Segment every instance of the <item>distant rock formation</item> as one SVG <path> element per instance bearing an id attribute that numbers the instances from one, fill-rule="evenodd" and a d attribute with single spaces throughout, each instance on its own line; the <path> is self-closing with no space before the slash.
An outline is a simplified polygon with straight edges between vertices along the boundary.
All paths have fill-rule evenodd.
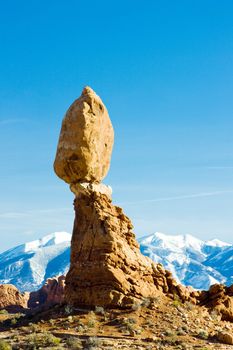
<path id="1" fill-rule="evenodd" d="M 44 285 L 37 291 L 33 292 L 30 293 L 30 296 L 28 302 L 28 307 L 32 309 L 35 308 L 43 306 L 49 307 L 56 304 L 61 304 L 64 300 L 64 299 L 64 298 L 65 276 L 61 276 L 48 279 Z"/>
<path id="2" fill-rule="evenodd" d="M 13 285 L 9 284 L 3 284 L 5 285 L 0 285 L 0 309 L 6 309 L 10 308 L 12 311 L 17 310 L 21 308 L 27 308 L 27 304 L 29 296 L 29 293 L 20 293 L 18 289 Z"/>
<path id="3" fill-rule="evenodd" d="M 208 291 L 203 291 L 199 292 L 198 302 L 201 306 L 205 306 L 211 310 L 213 310 L 220 315 L 222 320 L 233 322 L 233 284 L 229 287 L 225 286 L 221 284 L 213 284 Z"/>

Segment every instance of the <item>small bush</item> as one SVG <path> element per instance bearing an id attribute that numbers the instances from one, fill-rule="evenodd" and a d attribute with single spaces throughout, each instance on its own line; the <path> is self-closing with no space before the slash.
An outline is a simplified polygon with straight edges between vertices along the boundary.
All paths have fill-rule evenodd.
<path id="1" fill-rule="evenodd" d="M 175 335 L 174 332 L 171 331 L 171 330 L 167 330 L 164 332 L 165 336 L 172 337 Z"/>
<path id="2" fill-rule="evenodd" d="M 12 348 L 10 344 L 3 340 L 0 340 L 0 350 L 11 350 Z"/>
<path id="3" fill-rule="evenodd" d="M 185 306 L 188 311 L 192 311 L 194 308 L 194 304 L 188 301 L 186 301 L 185 304 Z"/>
<path id="4" fill-rule="evenodd" d="M 99 315 L 104 315 L 105 313 L 105 312 L 104 308 L 100 306 L 96 306 L 95 309 L 95 313 Z"/>
<path id="5" fill-rule="evenodd" d="M 10 322 L 11 322 L 11 325 L 16 325 L 18 321 L 17 318 L 12 318 Z"/>
<path id="6" fill-rule="evenodd" d="M 83 347 L 82 348 L 82 343 L 78 338 L 72 337 L 68 339 L 67 339 L 66 343 L 69 348 L 70 349 L 74 350 L 78 349 L 82 349 Z"/>
<path id="7" fill-rule="evenodd" d="M 211 319 L 214 321 L 220 321 L 221 320 L 221 316 L 217 310 L 212 310 L 210 313 Z"/>
<path id="8" fill-rule="evenodd" d="M 87 325 L 88 328 L 92 328 L 95 327 L 96 323 L 97 322 L 95 313 L 92 311 L 91 311 L 88 316 L 88 320 Z"/>
<path id="9" fill-rule="evenodd" d="M 140 303 L 134 302 L 134 303 L 131 308 L 133 311 L 136 311 L 140 309 L 141 305 Z"/>
<path id="10" fill-rule="evenodd" d="M 173 306 L 177 308 L 181 306 L 182 304 L 182 303 L 178 296 L 177 297 L 175 294 L 174 299 L 172 303 Z"/>
<path id="11" fill-rule="evenodd" d="M 90 337 L 86 340 L 85 347 L 84 349 L 88 350 L 95 349 L 95 348 L 100 346 L 101 344 L 100 340 L 96 337 Z"/>
<path id="12" fill-rule="evenodd" d="M 145 298 L 143 299 L 142 300 L 141 305 L 142 307 L 146 307 L 146 308 L 150 307 L 151 303 L 152 303 L 152 299 L 150 298 Z"/>
<path id="13" fill-rule="evenodd" d="M 72 306 L 70 305 L 66 305 L 64 310 L 66 315 L 69 315 L 73 313 L 73 311 L 74 311 Z"/>
<path id="14" fill-rule="evenodd" d="M 54 336 L 50 333 L 45 332 L 45 333 L 36 334 L 32 334 L 27 337 L 27 340 L 29 347 L 30 345 L 29 349 L 35 349 L 39 348 L 43 346 L 54 346 L 58 345 L 61 341 L 61 339 Z"/>
<path id="15" fill-rule="evenodd" d="M 209 336 L 207 331 L 203 330 L 199 330 L 198 335 L 198 337 L 205 340 L 208 339 Z"/>
<path id="16" fill-rule="evenodd" d="M 67 320 L 69 323 L 73 323 L 74 321 L 73 316 L 69 316 L 68 315 Z"/>
<path id="17" fill-rule="evenodd" d="M 7 310 L 3 309 L 1 310 L 0 311 L 0 315 L 8 315 L 9 314 Z"/>

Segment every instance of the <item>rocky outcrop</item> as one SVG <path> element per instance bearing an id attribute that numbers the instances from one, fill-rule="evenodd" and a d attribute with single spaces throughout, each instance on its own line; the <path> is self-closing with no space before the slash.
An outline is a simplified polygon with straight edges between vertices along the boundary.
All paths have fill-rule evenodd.
<path id="1" fill-rule="evenodd" d="M 83 194 L 76 198 L 74 204 L 76 214 L 75 219 L 71 249 L 71 266 L 66 278 L 65 299 L 67 303 L 74 305 L 125 307 L 129 306 L 140 301 L 146 297 L 153 297 L 157 295 L 161 292 L 172 295 L 177 295 L 185 300 L 190 299 L 190 293 L 185 291 L 185 287 L 180 286 L 175 282 L 170 273 L 163 268 L 160 264 L 156 265 L 151 260 L 140 253 L 139 246 L 132 231 L 132 223 L 119 207 L 113 205 L 107 196 L 93 192 L 87 195 Z"/>
<path id="2" fill-rule="evenodd" d="M 3 284 L 5 285 L 0 285 L 0 309 L 5 309 L 11 308 L 9 309 L 27 308 L 28 299 L 29 297 L 29 293 L 20 293 L 18 289 L 13 285 L 9 284 Z"/>
<path id="3" fill-rule="evenodd" d="M 197 299 L 199 304 L 203 306 L 206 306 L 208 309 L 213 310 L 220 315 L 222 320 L 230 321 L 233 322 L 233 285 L 229 287 L 225 286 L 221 284 L 213 284 L 208 291 L 201 291 Z"/>
<path id="4" fill-rule="evenodd" d="M 30 297 L 28 303 L 28 307 L 32 309 L 33 308 L 44 306 L 48 307 L 53 305 L 62 303 L 64 299 L 64 298 L 65 276 L 58 276 L 60 277 L 55 277 L 47 280 L 45 284 L 37 291 L 33 292 L 30 293 Z"/>
<path id="5" fill-rule="evenodd" d="M 54 170 L 59 177 L 70 184 L 74 184 L 78 182 L 84 182 L 99 183 L 106 175 L 109 169 L 112 150 L 114 139 L 114 132 L 107 110 L 99 96 L 98 97 L 91 88 L 87 87 L 83 90 L 81 97 L 74 101 L 68 110 L 63 121 L 54 165 Z"/>
<path id="6" fill-rule="evenodd" d="M 216 337 L 220 342 L 226 344 L 233 345 L 233 335 L 229 332 L 219 331 Z"/>

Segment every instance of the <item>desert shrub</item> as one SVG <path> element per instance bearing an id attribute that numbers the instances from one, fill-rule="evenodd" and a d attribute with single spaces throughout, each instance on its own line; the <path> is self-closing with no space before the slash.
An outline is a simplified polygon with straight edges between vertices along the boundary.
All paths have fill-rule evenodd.
<path id="1" fill-rule="evenodd" d="M 3 309 L 0 310 L 0 315 L 8 315 L 9 314 L 7 310 Z"/>
<path id="2" fill-rule="evenodd" d="M 73 323 L 74 321 L 73 316 L 69 316 L 68 315 L 67 320 L 69 323 Z"/>
<path id="3" fill-rule="evenodd" d="M 89 311 L 87 325 L 88 328 L 92 328 L 95 327 L 96 323 L 97 322 L 95 313 L 92 311 L 90 313 Z"/>
<path id="4" fill-rule="evenodd" d="M 141 306 L 141 303 L 136 302 L 135 301 L 131 307 L 132 310 L 135 311 L 139 310 Z"/>
<path id="5" fill-rule="evenodd" d="M 74 311 L 72 306 L 70 305 L 66 305 L 64 310 L 66 315 L 69 315 L 73 313 L 73 311 Z"/>
<path id="6" fill-rule="evenodd" d="M 55 324 L 55 320 L 53 319 L 51 319 L 48 321 L 51 326 L 54 326 Z M 72 316 L 71 315 L 71 317 L 72 317 Z"/>
<path id="7" fill-rule="evenodd" d="M 44 332 L 46 333 L 42 333 L 32 334 L 27 337 L 27 341 L 29 348 L 29 349 L 33 349 L 33 350 L 41 347 L 50 346 L 55 346 L 59 344 L 61 340 L 50 333 Z"/>
<path id="8" fill-rule="evenodd" d="M 69 348 L 70 349 L 74 350 L 79 349 L 83 349 L 82 345 L 82 341 L 81 343 L 80 339 L 74 337 L 70 337 L 72 338 L 67 339 L 66 344 Z"/>
<path id="9" fill-rule="evenodd" d="M 172 303 L 173 306 L 177 308 L 181 306 L 182 304 L 181 300 L 180 299 L 177 295 L 174 295 L 174 299 Z"/>
<path id="10" fill-rule="evenodd" d="M 96 306 L 95 309 L 95 313 L 100 315 L 104 315 L 105 313 L 105 312 L 104 308 L 100 306 Z"/>
<path id="11" fill-rule="evenodd" d="M 219 312 L 216 310 L 211 310 L 210 315 L 212 320 L 215 321 L 220 321 L 221 320 L 221 316 Z"/>
<path id="12" fill-rule="evenodd" d="M 189 301 L 186 301 L 185 304 L 184 304 L 187 310 L 192 311 L 194 308 L 194 304 Z"/>
<path id="13" fill-rule="evenodd" d="M 153 320 L 152 319 L 149 319 L 145 322 L 145 326 L 149 328 L 153 328 L 154 326 L 155 325 Z"/>
<path id="14" fill-rule="evenodd" d="M 12 348 L 10 344 L 3 340 L 0 340 L 0 350 L 11 350 Z"/>
<path id="15" fill-rule="evenodd" d="M 186 335 L 186 331 L 180 327 L 177 329 L 177 335 L 182 336 Z"/>
<path id="16" fill-rule="evenodd" d="M 137 329 L 136 325 L 137 321 L 133 318 L 124 318 L 117 321 L 120 323 L 121 331 L 126 331 L 130 333 L 135 333 L 133 332 L 137 333 Z"/>
<path id="17" fill-rule="evenodd" d="M 90 337 L 86 340 L 85 347 L 84 349 L 86 350 L 90 350 L 95 349 L 95 348 L 100 346 L 101 345 L 101 341 L 96 337 Z"/>
<path id="18" fill-rule="evenodd" d="M 151 305 L 152 301 L 152 298 L 143 298 L 141 302 L 141 306 L 143 307 L 147 307 L 147 308 Z"/>
<path id="19" fill-rule="evenodd" d="M 205 330 L 199 330 L 198 335 L 198 337 L 205 340 L 208 339 L 209 336 L 207 331 Z"/>
<path id="20" fill-rule="evenodd" d="M 11 324 L 12 325 L 16 325 L 18 321 L 17 318 L 12 318 L 10 322 Z"/>
<path id="21" fill-rule="evenodd" d="M 165 336 L 171 337 L 175 335 L 173 331 L 169 330 L 167 330 L 164 332 Z"/>

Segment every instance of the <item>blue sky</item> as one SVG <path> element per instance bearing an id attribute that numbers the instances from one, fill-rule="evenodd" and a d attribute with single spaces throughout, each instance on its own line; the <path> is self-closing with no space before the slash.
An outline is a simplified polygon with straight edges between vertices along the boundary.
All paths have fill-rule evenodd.
<path id="1" fill-rule="evenodd" d="M 79 96 L 83 87 L 88 84 L 100 95 L 107 107 L 115 129 L 115 143 L 110 172 L 104 182 L 113 186 L 115 203 L 123 206 L 135 225 L 135 233 L 140 236 L 159 231 L 170 234 L 189 233 L 204 239 L 219 238 L 233 243 L 233 139 L 232 135 L 233 87 L 233 1 L 154 1 L 120 0 L 116 2 L 104 1 L 25 1 L 2 2 L 0 10 L 0 35 L 1 45 L 0 68 L 0 196 L 0 224 L 1 250 L 57 230 L 71 231 L 73 222 L 72 197 L 67 185 L 57 178 L 53 172 L 53 163 L 62 118 L 72 101 Z"/>

